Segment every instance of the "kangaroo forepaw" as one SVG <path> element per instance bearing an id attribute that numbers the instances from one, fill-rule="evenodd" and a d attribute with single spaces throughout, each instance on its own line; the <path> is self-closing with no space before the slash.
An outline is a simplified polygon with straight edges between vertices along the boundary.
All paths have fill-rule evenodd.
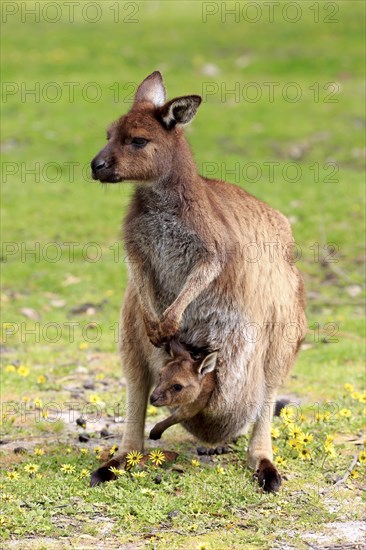
<path id="1" fill-rule="evenodd" d="M 258 468 L 254 475 L 257 479 L 259 484 L 265 492 L 277 492 L 281 485 L 281 476 L 275 467 L 272 462 L 267 459 L 263 459 L 260 463 Z"/>
<path id="2" fill-rule="evenodd" d="M 93 487 L 105 482 L 115 480 L 117 477 L 115 473 L 110 469 L 113 468 L 120 469 L 122 465 L 122 454 L 120 459 L 112 459 L 107 462 L 102 466 L 92 472 L 90 480 L 90 486 Z"/>
<path id="3" fill-rule="evenodd" d="M 154 440 L 159 440 L 161 438 L 162 432 L 154 429 L 150 430 L 149 439 Z"/>

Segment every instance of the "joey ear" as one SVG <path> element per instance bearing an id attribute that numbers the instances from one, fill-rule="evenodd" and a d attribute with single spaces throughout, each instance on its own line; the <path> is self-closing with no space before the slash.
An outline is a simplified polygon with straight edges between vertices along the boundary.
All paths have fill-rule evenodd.
<path id="1" fill-rule="evenodd" d="M 202 100 L 201 96 L 195 95 L 191 95 L 189 96 L 184 96 L 173 99 L 161 107 L 160 111 L 162 120 L 167 129 L 171 129 L 177 126 L 182 126 L 188 124 L 193 119 Z"/>
<path id="2" fill-rule="evenodd" d="M 152 103 L 157 107 L 163 106 L 166 100 L 166 92 L 161 73 L 159 71 L 155 71 L 147 77 L 143 81 L 139 86 L 135 95 L 135 102 L 148 102 Z"/>
<path id="3" fill-rule="evenodd" d="M 217 361 L 218 353 L 215 351 L 206 356 L 201 363 L 198 368 L 198 373 L 203 376 L 214 370 L 216 366 Z"/>

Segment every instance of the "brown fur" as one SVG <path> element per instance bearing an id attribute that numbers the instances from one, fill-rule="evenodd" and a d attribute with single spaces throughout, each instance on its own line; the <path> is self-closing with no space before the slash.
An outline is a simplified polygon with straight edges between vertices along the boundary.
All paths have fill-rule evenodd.
<path id="1" fill-rule="evenodd" d="M 151 388 L 158 379 L 160 369 L 166 360 L 166 353 L 159 347 L 176 335 L 189 345 L 219 350 L 215 387 L 207 404 L 199 414 L 183 422 L 184 427 L 203 441 L 217 443 L 241 433 L 250 422 L 255 422 L 248 453 L 249 465 L 256 470 L 263 460 L 272 461 L 270 425 L 277 389 L 291 368 L 306 331 L 304 286 L 300 274 L 286 251 L 293 241 L 289 222 L 282 214 L 240 188 L 222 181 L 203 178 L 198 174 L 181 126 L 193 118 L 199 104 L 199 96 L 188 96 L 167 102 L 161 74 L 156 71 L 141 83 L 132 110 L 111 126 L 108 143 L 92 162 L 93 176 L 103 182 L 136 181 L 136 189 L 124 224 L 124 240 L 128 258 L 129 280 L 121 315 L 121 354 L 127 382 L 127 420 L 121 451 L 143 450 L 146 406 Z M 297 326 L 297 334 L 288 336 L 285 330 L 289 323 Z M 150 140 L 141 146 L 141 137 Z M 269 249 L 275 245 L 274 259 Z M 255 260 L 249 251 L 257 253 Z"/>
<path id="2" fill-rule="evenodd" d="M 195 360 L 178 341 L 173 339 L 170 344 L 173 358 L 167 361 L 160 371 L 159 382 L 150 397 L 150 403 L 157 407 L 166 406 L 174 409 L 173 414 L 153 427 L 149 435 L 150 439 L 160 439 L 163 432 L 171 426 L 194 417 L 206 406 L 212 394 L 215 384 L 214 370 L 216 363 L 217 353 L 212 353 L 205 357 Z"/>

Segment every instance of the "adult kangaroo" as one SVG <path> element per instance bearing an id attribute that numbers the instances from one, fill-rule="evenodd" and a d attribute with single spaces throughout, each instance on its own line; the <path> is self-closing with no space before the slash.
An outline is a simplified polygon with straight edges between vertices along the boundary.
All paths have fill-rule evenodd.
<path id="1" fill-rule="evenodd" d="M 184 344 L 218 351 L 215 388 L 205 408 L 194 418 L 184 422 L 184 428 L 204 442 L 220 443 L 241 433 L 249 422 L 255 422 L 248 452 L 248 465 L 256 470 L 259 482 L 265 491 L 277 491 L 282 480 L 273 463 L 270 427 L 277 389 L 292 366 L 306 331 L 304 284 L 292 258 L 294 243 L 289 222 L 282 214 L 235 185 L 202 177 L 198 173 L 182 128 L 194 118 L 202 97 L 195 95 L 179 97 L 166 102 L 166 92 L 161 74 L 156 70 L 139 85 L 131 110 L 111 125 L 108 131 L 108 142 L 91 163 L 93 178 L 105 183 L 114 183 L 127 180 L 135 182 L 136 187 L 124 225 L 124 242 L 128 260 L 129 278 L 121 314 L 121 351 L 127 386 L 127 405 L 126 422 L 120 455 L 94 472 L 91 481 L 92 485 L 114 478 L 108 467 L 122 464 L 126 451 L 143 449 L 146 406 L 152 386 L 157 384 L 159 370 L 167 358 L 163 345 L 177 335 Z"/>

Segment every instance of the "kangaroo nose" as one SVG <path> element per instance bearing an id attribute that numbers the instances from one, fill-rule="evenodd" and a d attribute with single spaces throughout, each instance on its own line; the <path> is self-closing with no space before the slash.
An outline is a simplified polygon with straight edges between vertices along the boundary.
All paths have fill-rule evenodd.
<path id="1" fill-rule="evenodd" d="M 153 404 L 158 400 L 158 396 L 157 396 L 153 394 L 150 397 L 150 403 Z"/>
<path id="2" fill-rule="evenodd" d="M 106 167 L 107 165 L 106 161 L 103 159 L 94 159 L 91 164 L 92 169 L 93 171 L 97 171 L 101 169 Z"/>

